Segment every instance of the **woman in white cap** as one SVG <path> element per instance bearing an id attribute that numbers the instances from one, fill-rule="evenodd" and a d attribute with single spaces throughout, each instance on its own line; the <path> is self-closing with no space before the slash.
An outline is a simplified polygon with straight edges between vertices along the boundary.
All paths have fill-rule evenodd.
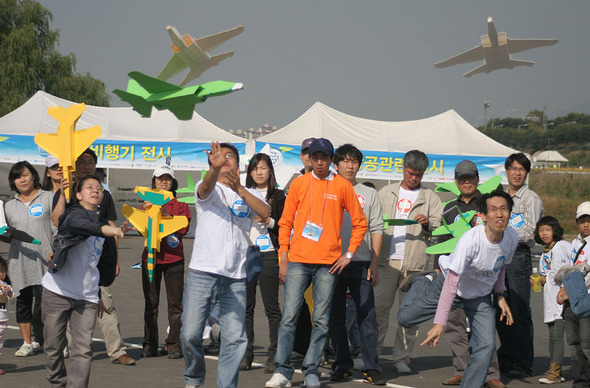
<path id="1" fill-rule="evenodd" d="M 158 348 L 159 340 L 157 323 L 158 319 L 159 296 L 161 283 L 163 276 L 166 287 L 168 310 L 169 332 L 163 354 L 168 354 L 168 358 L 175 359 L 183 358 L 180 347 L 180 337 L 184 276 L 184 255 L 182 238 L 189 230 L 191 216 L 190 210 L 187 204 L 177 201 L 176 194 L 178 183 L 175 178 L 173 169 L 166 164 L 155 168 L 152 179 L 152 188 L 173 192 L 174 198 L 161 207 L 162 214 L 166 216 L 183 215 L 187 217 L 189 224 L 176 232 L 165 237 L 161 243 L 159 252 L 157 253 L 152 282 L 149 281 L 147 266 L 147 247 L 142 253 L 142 283 L 145 302 L 144 325 L 143 357 L 154 357 L 158 355 Z M 143 210 L 152 204 L 147 200 L 142 206 Z"/>
<path id="2" fill-rule="evenodd" d="M 63 178 L 63 171 L 59 164 L 59 160 L 50 154 L 45 160 L 45 172 L 42 185 L 42 189 L 54 193 L 61 188 L 61 182 Z"/>

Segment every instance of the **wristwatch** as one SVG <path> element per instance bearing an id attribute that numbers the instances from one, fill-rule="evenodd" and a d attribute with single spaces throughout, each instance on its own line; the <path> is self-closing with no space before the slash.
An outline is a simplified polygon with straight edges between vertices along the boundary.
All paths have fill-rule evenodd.
<path id="1" fill-rule="evenodd" d="M 345 255 L 346 258 L 350 260 L 353 258 L 353 253 L 349 251 L 347 251 Z"/>

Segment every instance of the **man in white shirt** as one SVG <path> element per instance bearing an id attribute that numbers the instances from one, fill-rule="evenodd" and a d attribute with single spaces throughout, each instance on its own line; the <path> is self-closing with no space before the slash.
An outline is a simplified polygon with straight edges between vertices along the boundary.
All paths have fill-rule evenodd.
<path id="1" fill-rule="evenodd" d="M 471 354 L 460 387 L 480 387 L 484 385 L 488 370 L 495 348 L 495 319 L 496 311 L 492 303 L 491 292 L 496 292 L 501 319 L 506 318 L 506 325 L 512 325 L 512 315 L 505 298 L 505 268 L 512 260 L 518 241 L 518 233 L 511 228 L 507 228 L 513 202 L 509 195 L 501 191 L 496 191 L 482 196 L 480 211 L 485 225 L 479 225 L 466 232 L 459 240 L 455 250 L 450 256 L 440 256 L 439 261 L 442 273 L 437 277 L 435 272 L 429 275 L 416 277 L 400 306 L 398 314 L 398 323 L 405 327 L 412 327 L 433 317 L 435 322 L 422 345 L 436 346 L 441 338 L 451 308 L 462 307 L 471 325 L 471 337 L 469 343 Z"/>
<path id="2" fill-rule="evenodd" d="M 256 189 L 247 189 L 240 184 L 239 173 L 239 155 L 237 149 L 231 144 L 213 142 L 208 153 L 210 168 L 202 181 L 198 182 L 195 191 L 195 199 L 197 222 L 194 245 L 184 292 L 181 337 L 181 345 L 186 365 L 184 376 L 187 388 L 197 387 L 204 383 L 206 373 L 202 337 L 205 324 L 212 308 L 217 307 L 221 330 L 221 346 L 218 365 L 217 386 L 228 387 L 237 387 L 239 366 L 246 350 L 247 340 L 245 329 L 246 289 L 246 276 L 245 267 L 246 253 L 249 243 L 245 231 L 250 231 L 253 218 L 257 216 L 264 218 L 268 217 L 269 207 Z"/>

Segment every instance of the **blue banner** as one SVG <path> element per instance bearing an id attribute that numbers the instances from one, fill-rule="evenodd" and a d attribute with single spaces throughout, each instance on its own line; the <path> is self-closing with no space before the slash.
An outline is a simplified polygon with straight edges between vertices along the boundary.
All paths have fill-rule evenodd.
<path id="1" fill-rule="evenodd" d="M 429 164 L 422 181 L 429 182 L 446 182 L 454 180 L 454 170 L 456 165 L 466 159 L 475 163 L 479 171 L 479 175 L 482 182 L 496 175 L 502 175 L 503 183 L 507 183 L 504 171 L 504 165 L 505 157 L 497 157 L 431 154 L 427 154 L 429 160 Z M 362 150 L 363 154 L 363 161 L 357 177 L 364 179 L 373 179 L 399 181 L 403 179 L 403 159 L 404 153 L 371 151 Z M 273 162 L 274 167 L 283 169 L 287 168 L 292 171 L 301 170 L 302 166 L 299 156 L 300 152 L 300 145 L 289 145 L 277 143 L 264 143 L 256 142 L 256 152 L 264 151 L 269 154 Z"/>
<path id="2" fill-rule="evenodd" d="M 98 139 L 91 146 L 98 156 L 98 167 L 111 168 L 127 168 L 152 169 L 165 163 L 168 155 L 171 159 L 171 166 L 176 169 L 187 170 L 199 170 L 208 168 L 207 155 L 204 151 L 210 149 L 210 143 L 153 142 L 149 141 L 123 141 Z M 0 135 L 0 162 L 11 163 L 26 160 L 33 164 L 43 164 L 48 153 L 34 143 L 34 136 L 10 135 Z M 245 143 L 234 143 L 240 154 L 245 154 Z"/>

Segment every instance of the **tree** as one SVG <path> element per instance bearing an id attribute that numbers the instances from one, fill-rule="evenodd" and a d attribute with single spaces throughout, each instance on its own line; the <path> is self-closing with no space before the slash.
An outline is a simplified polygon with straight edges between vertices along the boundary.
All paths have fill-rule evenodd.
<path id="1" fill-rule="evenodd" d="M 65 99 L 101 106 L 109 106 L 109 97 L 101 80 L 93 78 L 90 74 L 80 74 L 75 71 L 76 59 L 74 54 L 62 55 L 57 50 L 59 31 L 49 29 L 49 24 L 52 19 L 52 13 L 35 0 L 0 0 L 0 117 L 20 106 L 39 90 L 42 90 Z"/>

